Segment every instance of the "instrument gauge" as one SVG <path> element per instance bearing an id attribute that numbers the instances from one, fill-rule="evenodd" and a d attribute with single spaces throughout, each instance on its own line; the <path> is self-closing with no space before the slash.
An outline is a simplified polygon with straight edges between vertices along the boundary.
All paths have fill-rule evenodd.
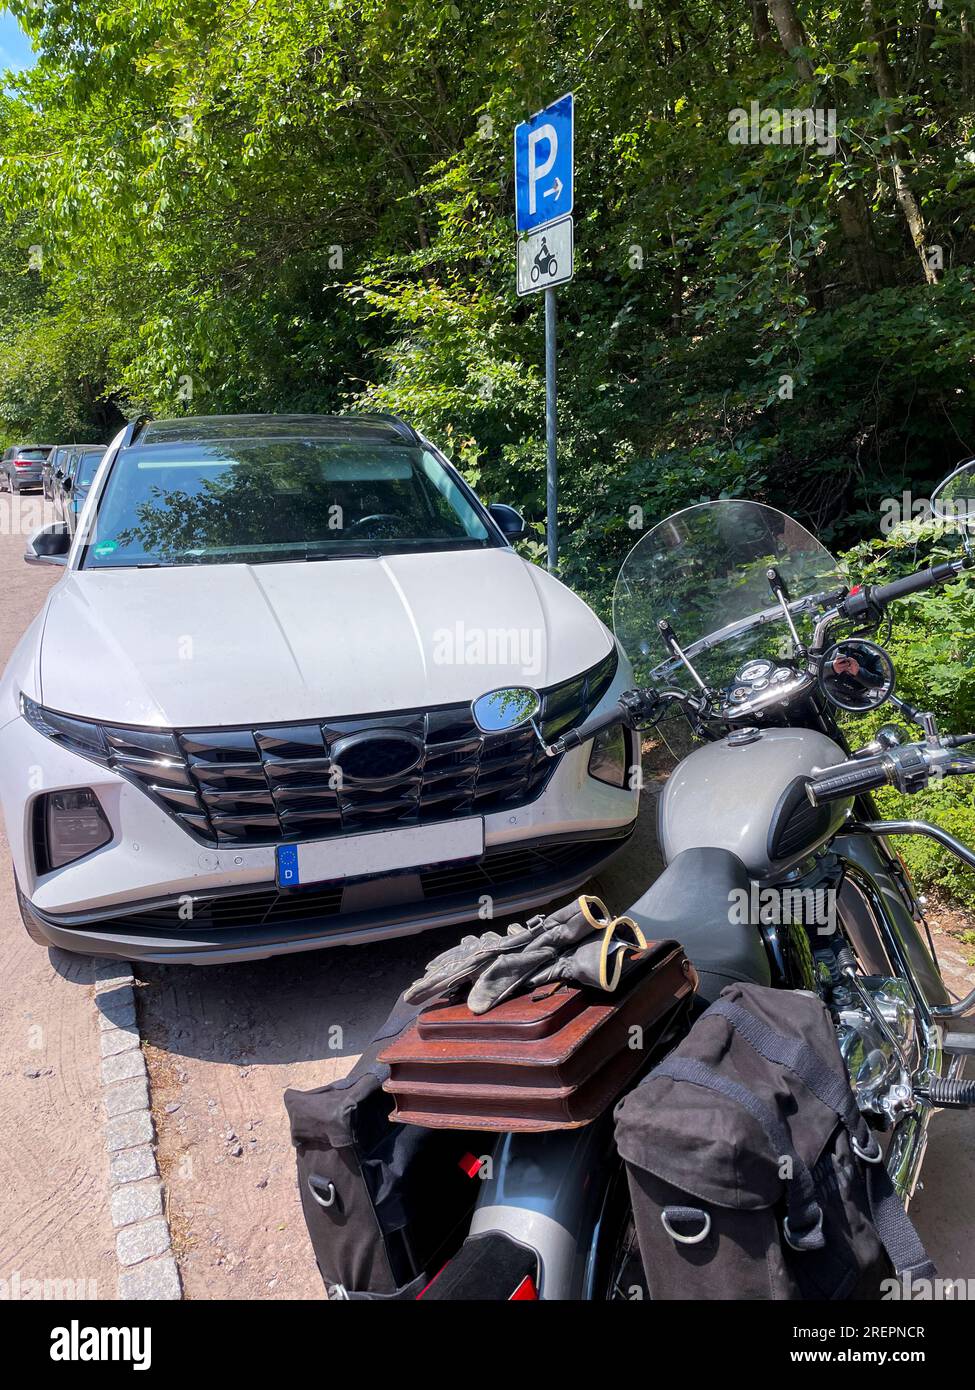
<path id="1" fill-rule="evenodd" d="M 738 673 L 737 679 L 743 683 L 755 685 L 762 679 L 767 680 L 775 668 L 774 662 L 766 659 L 756 659 L 745 664 Z"/>

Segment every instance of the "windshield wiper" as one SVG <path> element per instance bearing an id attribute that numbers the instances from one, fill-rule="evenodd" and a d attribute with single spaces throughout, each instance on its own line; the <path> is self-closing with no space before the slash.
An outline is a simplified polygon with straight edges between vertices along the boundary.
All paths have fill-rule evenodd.
<path id="1" fill-rule="evenodd" d="M 382 552 L 378 550 L 344 550 L 331 553 L 326 552 L 306 553 L 304 557 L 306 562 L 329 561 L 348 558 L 382 558 Z"/>

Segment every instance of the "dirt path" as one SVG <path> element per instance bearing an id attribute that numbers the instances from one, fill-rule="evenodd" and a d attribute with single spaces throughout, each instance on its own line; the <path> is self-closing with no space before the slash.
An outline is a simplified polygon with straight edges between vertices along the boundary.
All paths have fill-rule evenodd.
<path id="1" fill-rule="evenodd" d="M 102 1135 L 97 1027 L 92 999 L 93 963 L 87 958 L 44 951 L 29 940 L 19 918 L 5 837 L 0 837 L 0 1194 L 0 1275 L 10 1297 L 26 1296 L 29 1280 L 56 1282 L 64 1293 L 67 1281 L 76 1281 L 78 1296 L 114 1299 L 116 1291 L 114 1237 L 108 1211 L 106 1155 Z M 41 520 L 41 500 L 33 495 L 16 498 L 0 497 L 0 661 L 2 666 L 59 572 L 52 567 L 29 567 L 23 563 L 24 529 Z"/>

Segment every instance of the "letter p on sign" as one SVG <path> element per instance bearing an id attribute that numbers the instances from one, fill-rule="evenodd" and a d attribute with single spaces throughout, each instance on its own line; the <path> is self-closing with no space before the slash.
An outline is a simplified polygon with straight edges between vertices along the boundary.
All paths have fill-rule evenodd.
<path id="1" fill-rule="evenodd" d="M 544 124 L 530 131 L 528 135 L 528 191 L 529 213 L 535 215 L 538 205 L 538 183 L 549 175 L 555 164 L 558 150 L 558 136 L 555 128 L 550 124 Z M 539 164 L 538 147 L 540 143 L 547 146 L 547 154 Z"/>
<path id="2" fill-rule="evenodd" d="M 519 233 L 529 232 L 570 215 L 573 207 L 573 160 L 574 104 L 573 96 L 570 92 L 514 129 L 516 228 Z"/>

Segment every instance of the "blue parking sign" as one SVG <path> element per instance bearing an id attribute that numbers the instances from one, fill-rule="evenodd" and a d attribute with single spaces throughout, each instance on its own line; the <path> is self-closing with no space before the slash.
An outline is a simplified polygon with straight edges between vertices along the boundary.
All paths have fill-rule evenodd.
<path id="1" fill-rule="evenodd" d="M 570 92 L 514 129 L 515 165 L 516 230 L 520 233 L 527 232 L 567 216 L 573 210 L 573 159 L 574 95 Z"/>

